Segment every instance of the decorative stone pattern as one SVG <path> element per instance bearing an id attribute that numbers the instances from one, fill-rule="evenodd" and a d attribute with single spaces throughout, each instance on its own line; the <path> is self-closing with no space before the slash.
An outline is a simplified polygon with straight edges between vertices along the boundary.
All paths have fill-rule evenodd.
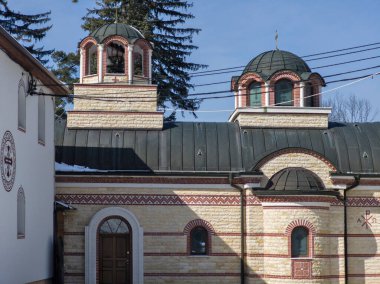
<path id="1" fill-rule="evenodd" d="M 99 112 L 101 111 L 89 112 L 72 111 L 68 112 L 67 127 L 70 128 L 78 128 L 99 129 L 103 128 L 126 129 L 162 129 L 163 125 L 163 113 L 155 112 L 157 113 L 146 113 L 136 112 L 132 113 L 124 112 Z"/>
<path id="2" fill-rule="evenodd" d="M 282 114 L 278 113 L 245 113 L 243 112 L 238 114 L 235 120 L 238 121 L 241 127 L 247 127 L 270 128 L 312 128 L 327 129 L 328 125 L 328 114 L 292 114 L 286 113 Z"/>
<path id="3" fill-rule="evenodd" d="M 15 143 L 11 131 L 6 131 L 3 136 L 0 153 L 0 157 L 1 161 L 0 160 L 1 175 L 4 188 L 7 191 L 11 191 L 13 187 L 15 179 L 16 171 L 16 154 Z"/>

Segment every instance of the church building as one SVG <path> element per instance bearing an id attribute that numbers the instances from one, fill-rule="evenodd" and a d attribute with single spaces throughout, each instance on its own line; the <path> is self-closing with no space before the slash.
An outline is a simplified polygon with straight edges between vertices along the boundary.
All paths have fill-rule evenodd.
<path id="1" fill-rule="evenodd" d="M 55 108 L 54 99 L 50 96 L 39 96 L 35 93 L 55 94 L 65 96 L 70 91 L 50 72 L 7 32 L 0 25 L 0 95 L 1 99 L 0 110 L 0 170 L 1 174 L 0 191 L 0 284 L 18 284 L 22 283 L 35 284 L 51 283 L 53 277 L 54 203 L 55 190 L 54 175 L 54 112 Z"/>
<path id="2" fill-rule="evenodd" d="M 57 212 L 57 238 L 62 241 L 57 258 L 64 283 L 275 283 L 380 283 L 380 277 L 380 206 L 380 123 L 340 124 L 327 121 L 332 109 L 322 107 L 320 94 L 325 84 L 323 77 L 310 69 L 303 59 L 292 53 L 276 49 L 259 54 L 248 63 L 242 74 L 231 79 L 231 90 L 235 95 L 235 109 L 227 122 L 164 122 L 163 113 L 157 109 L 157 86 L 152 83 L 152 52 L 155 48 L 135 27 L 115 22 L 101 27 L 80 42 L 80 82 L 74 86 L 74 109 L 68 112 L 67 120 L 57 120 L 55 133 L 56 165 L 56 201 L 69 205 Z"/>

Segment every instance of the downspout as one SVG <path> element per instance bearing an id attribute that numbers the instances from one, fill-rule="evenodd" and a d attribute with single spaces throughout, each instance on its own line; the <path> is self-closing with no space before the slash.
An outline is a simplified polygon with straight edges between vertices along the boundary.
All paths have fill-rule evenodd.
<path id="1" fill-rule="evenodd" d="M 233 175 L 231 172 L 229 175 L 229 180 L 230 186 L 234 188 L 239 190 L 240 194 L 240 218 L 241 239 L 241 248 L 240 269 L 240 284 L 244 284 L 245 282 L 245 221 L 245 217 L 244 202 L 245 204 L 244 195 L 244 188 L 241 187 L 237 185 L 233 184 Z"/>
<path id="2" fill-rule="evenodd" d="M 360 181 L 360 177 L 361 176 L 358 175 L 354 176 L 355 180 L 354 183 L 345 189 L 344 190 L 343 194 L 344 214 L 344 259 L 345 279 L 345 283 L 348 284 L 348 241 L 347 236 L 348 232 L 347 213 L 347 192 L 354 188 L 358 186 Z"/>

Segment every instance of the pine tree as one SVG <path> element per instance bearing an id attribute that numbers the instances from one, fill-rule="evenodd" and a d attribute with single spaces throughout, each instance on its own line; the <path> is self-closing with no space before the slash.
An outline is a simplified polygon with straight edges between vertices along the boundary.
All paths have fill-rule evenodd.
<path id="1" fill-rule="evenodd" d="M 192 44 L 192 39 L 193 35 L 198 33 L 200 29 L 186 27 L 186 21 L 195 17 L 187 11 L 193 5 L 184 0 L 98 0 L 94 9 L 88 9 L 87 15 L 83 18 L 84 22 L 82 27 L 86 30 L 90 32 L 105 24 L 113 23 L 117 16 L 117 21 L 121 23 L 125 23 L 133 26 L 140 30 L 146 39 L 154 44 L 154 48 L 152 58 L 152 64 L 153 82 L 158 85 L 158 102 L 160 107 L 165 108 L 170 103 L 174 109 L 187 110 L 196 111 L 199 107 L 199 101 L 188 97 L 189 91 L 193 86 L 190 81 L 189 72 L 198 70 L 205 67 L 205 65 L 187 62 L 187 60 L 193 50 L 198 48 Z M 166 119 L 171 120 L 175 119 L 175 111 Z"/>
<path id="2" fill-rule="evenodd" d="M 36 43 L 45 37 L 48 30 L 52 27 L 45 24 L 50 21 L 50 17 L 51 11 L 37 14 L 28 15 L 17 12 L 10 9 L 6 0 L 0 0 L 0 25 L 15 38 L 33 55 L 43 64 L 46 64 L 48 61 L 45 57 L 51 54 L 54 50 L 45 50 L 43 46 L 41 47 L 36 47 Z"/>
<path id="3" fill-rule="evenodd" d="M 55 65 L 51 70 L 54 75 L 61 81 L 65 83 L 72 92 L 73 90 L 73 83 L 79 82 L 78 72 L 79 74 L 79 54 L 71 52 L 67 53 L 63 51 L 53 51 L 51 58 Z M 57 97 L 55 100 L 56 104 L 56 109 L 55 113 L 58 117 L 65 118 L 66 114 L 65 107 L 67 103 L 66 99 Z"/>

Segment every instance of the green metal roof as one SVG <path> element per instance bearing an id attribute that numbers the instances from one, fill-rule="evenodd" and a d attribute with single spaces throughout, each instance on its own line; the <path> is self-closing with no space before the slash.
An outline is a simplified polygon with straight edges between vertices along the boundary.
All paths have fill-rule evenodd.
<path id="1" fill-rule="evenodd" d="M 299 75 L 303 78 L 307 78 L 311 74 L 311 70 L 304 60 L 298 56 L 290 52 L 281 50 L 273 50 L 262 53 L 251 60 L 245 68 L 243 74 L 249 72 L 253 72 L 257 73 L 265 80 L 272 76 L 275 73 L 282 70 L 288 70 L 293 71 Z"/>
<path id="2" fill-rule="evenodd" d="M 110 36 L 117 35 L 123 37 L 129 41 L 133 41 L 137 39 L 144 38 L 144 36 L 135 28 L 131 26 L 124 23 L 113 23 L 111 24 L 107 24 L 97 29 L 90 34 L 90 36 L 94 37 L 98 43 L 99 43 L 103 42 L 106 38 Z"/>
<path id="3" fill-rule="evenodd" d="M 104 129 L 67 129 L 65 120 L 56 123 L 55 141 L 56 149 L 56 162 L 87 167 L 93 169 L 112 171 L 179 172 L 195 172 L 199 173 L 226 172 L 252 172 L 259 170 L 261 161 L 270 155 L 284 149 L 295 149 L 308 150 L 320 155 L 333 164 L 336 168 L 338 173 L 380 174 L 380 123 L 339 124 L 335 123 L 330 124 L 328 129 L 295 129 L 242 128 L 236 123 L 210 123 L 188 122 L 164 123 L 164 130 L 126 130 Z"/>

